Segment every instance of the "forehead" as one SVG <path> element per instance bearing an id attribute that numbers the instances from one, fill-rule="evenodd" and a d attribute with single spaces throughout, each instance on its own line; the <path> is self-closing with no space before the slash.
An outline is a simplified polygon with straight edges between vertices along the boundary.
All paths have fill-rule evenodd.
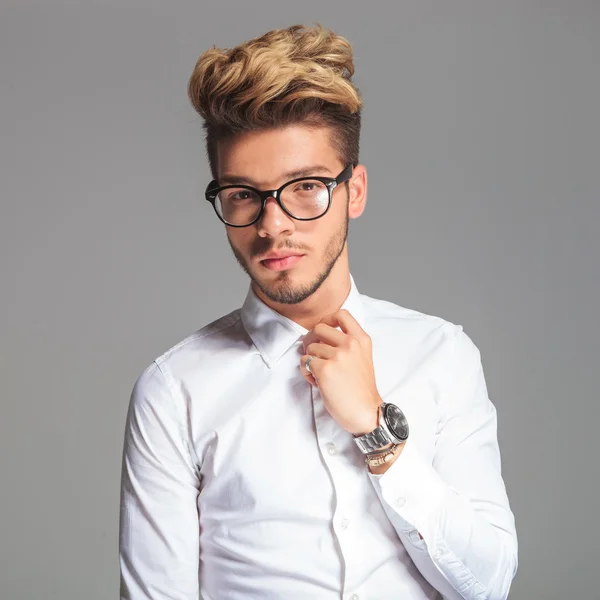
<path id="1" fill-rule="evenodd" d="M 276 185 L 284 174 L 315 165 L 324 165 L 333 173 L 340 168 L 340 162 L 331 141 L 331 130 L 327 127 L 310 127 L 306 125 L 292 125 L 280 128 L 245 133 L 228 140 L 218 142 L 216 150 L 219 179 L 227 176 L 244 177 L 265 186 Z"/>

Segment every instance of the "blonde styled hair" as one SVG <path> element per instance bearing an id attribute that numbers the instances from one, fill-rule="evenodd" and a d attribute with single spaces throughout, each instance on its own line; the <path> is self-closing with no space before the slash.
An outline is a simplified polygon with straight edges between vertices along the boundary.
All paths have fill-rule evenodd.
<path id="1" fill-rule="evenodd" d="M 330 126 L 332 134 L 331 139 L 340 160 L 345 164 L 358 164 L 360 125 L 362 101 L 359 91 L 351 81 L 354 71 L 352 47 L 346 39 L 319 25 L 312 27 L 297 25 L 284 29 L 273 30 L 231 49 L 210 48 L 199 57 L 188 84 L 188 95 L 195 109 L 204 120 L 208 157 L 213 175 L 216 179 L 216 142 L 245 132 L 300 123 L 316 126 Z"/>

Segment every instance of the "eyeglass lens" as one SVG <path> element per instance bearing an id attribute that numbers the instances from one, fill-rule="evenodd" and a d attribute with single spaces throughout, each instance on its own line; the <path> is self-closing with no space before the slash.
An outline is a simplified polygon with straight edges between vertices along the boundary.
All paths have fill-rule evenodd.
<path id="1" fill-rule="evenodd" d="M 296 218 L 305 219 L 320 217 L 327 209 L 329 201 L 329 189 L 325 184 L 317 180 L 302 180 L 288 185 L 282 189 L 280 199 L 286 210 Z M 249 189 L 241 187 L 232 187 L 220 191 L 215 200 L 217 210 L 224 220 L 235 225 L 244 225 L 253 222 L 257 217 L 261 209 L 262 202 L 257 193 Z"/>

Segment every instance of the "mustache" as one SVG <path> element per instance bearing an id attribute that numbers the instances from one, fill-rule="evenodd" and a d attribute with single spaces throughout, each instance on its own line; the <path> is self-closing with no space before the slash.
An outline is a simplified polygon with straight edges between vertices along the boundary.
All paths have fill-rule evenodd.
<path id="1" fill-rule="evenodd" d="M 283 250 L 288 250 L 300 252 L 304 252 L 309 250 L 308 246 L 294 245 L 290 242 L 286 242 L 283 244 L 277 244 L 267 243 L 260 237 L 256 242 L 252 244 L 251 251 L 251 255 L 254 257 L 259 256 L 271 252 L 277 252 Z"/>

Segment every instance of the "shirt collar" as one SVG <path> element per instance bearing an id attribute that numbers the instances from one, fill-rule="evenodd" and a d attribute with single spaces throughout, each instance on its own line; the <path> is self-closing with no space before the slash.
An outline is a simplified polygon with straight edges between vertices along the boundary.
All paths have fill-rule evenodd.
<path id="1" fill-rule="evenodd" d="M 241 310 L 241 319 L 244 326 L 268 367 L 271 368 L 293 344 L 305 336 L 308 330 L 266 305 L 255 293 L 251 284 Z M 360 294 L 351 274 L 351 289 L 341 308 L 347 309 L 364 330 L 364 309 Z"/>

